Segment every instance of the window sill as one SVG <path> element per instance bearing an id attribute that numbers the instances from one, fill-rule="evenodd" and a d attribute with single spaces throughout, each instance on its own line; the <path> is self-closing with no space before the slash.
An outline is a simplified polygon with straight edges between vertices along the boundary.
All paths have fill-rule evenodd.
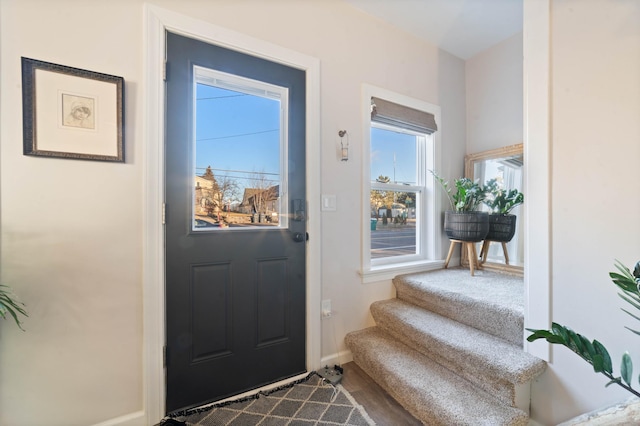
<path id="1" fill-rule="evenodd" d="M 360 271 L 363 285 L 364 284 L 382 281 L 392 279 L 398 275 L 410 273 L 424 272 L 432 270 L 442 269 L 444 266 L 444 261 L 440 260 L 434 261 L 421 261 L 393 264 L 376 266 L 369 269 Z"/>

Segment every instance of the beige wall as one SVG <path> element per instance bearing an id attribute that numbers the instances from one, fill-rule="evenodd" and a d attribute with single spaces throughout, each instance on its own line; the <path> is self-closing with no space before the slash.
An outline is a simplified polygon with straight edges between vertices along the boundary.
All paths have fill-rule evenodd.
<path id="1" fill-rule="evenodd" d="M 1 122 L 0 136 L 1 280 L 13 286 L 30 309 L 25 334 L 6 322 L 0 322 L 0 425 L 87 425 L 142 411 L 142 226 L 144 219 L 142 205 L 142 52 L 142 2 L 134 0 L 90 1 L 0 0 Z M 360 251 L 360 198 L 361 83 L 369 83 L 442 106 L 442 171 L 451 177 L 461 174 L 463 153 L 515 143 L 517 114 L 509 115 L 510 132 L 493 136 L 490 118 L 478 119 L 487 108 L 481 92 L 507 82 L 489 71 L 501 72 L 491 58 L 517 68 L 517 37 L 472 59 L 466 63 L 335 0 L 257 2 L 253 0 L 204 2 L 163 0 L 155 4 L 321 59 L 322 193 L 337 195 L 338 211 L 322 213 L 322 297 L 333 299 L 334 317 L 323 323 L 323 357 L 341 350 L 344 333 L 370 324 L 369 302 L 393 295 L 390 281 L 362 285 L 358 274 Z M 640 156 L 640 11 L 635 0 L 552 1 L 553 38 L 552 147 L 552 318 L 608 345 L 616 361 L 625 349 L 640 354 L 637 338 L 622 328 L 631 321 L 618 309 L 622 304 L 607 276 L 616 258 L 630 265 L 640 258 L 640 182 L 637 163 Z M 28 157 L 22 156 L 20 56 L 123 76 L 126 82 L 126 165 Z M 541 424 L 552 424 L 626 397 L 624 391 L 604 387 L 605 381 L 565 348 L 553 348 L 551 369 L 533 386 L 532 414 Z M 335 149 L 338 129 L 348 129 L 353 155 L 348 163 L 337 161 Z M 502 97 L 490 104 L 500 112 L 520 94 L 502 92 Z M 508 87 L 516 84 L 512 67 Z"/>
<path id="2" fill-rule="evenodd" d="M 640 166 L 640 5 L 637 1 L 615 0 L 556 0 L 551 2 L 551 59 L 552 63 L 551 120 L 551 250 L 552 320 L 568 326 L 591 339 L 598 339 L 610 350 L 613 359 L 614 369 L 618 373 L 622 352 L 629 350 L 637 367 L 640 363 L 640 338 L 622 327 L 626 325 L 634 326 L 634 320 L 619 310 L 626 304 L 616 296 L 616 289 L 608 277 L 616 258 L 631 267 L 640 257 Z M 542 424 L 553 425 L 572 417 L 624 399 L 631 395 L 616 386 L 604 387 L 608 380 L 604 376 L 594 374 L 592 367 L 564 347 L 552 347 L 550 368 L 533 388 L 532 416 Z M 637 370 L 634 374 L 634 387 L 638 388 Z"/>
<path id="3" fill-rule="evenodd" d="M 145 97 L 143 90 L 143 2 L 139 0 L 86 1 L 0 0 L 1 98 L 0 188 L 2 245 L 1 281 L 10 284 L 27 304 L 30 315 L 24 334 L 7 322 L 0 322 L 0 425 L 89 425 L 143 411 L 142 318 L 142 287 L 143 171 L 142 108 Z M 310 237 L 322 238 L 322 297 L 332 299 L 335 315 L 323 325 L 322 347 L 323 357 L 341 350 L 344 333 L 370 324 L 368 309 L 370 302 L 393 295 L 390 281 L 362 285 L 359 277 L 361 198 L 361 83 L 368 83 L 441 106 L 442 110 L 442 173 L 448 176 L 461 175 L 465 141 L 464 62 L 335 0 L 257 2 L 253 0 L 186 1 L 161 0 L 154 4 L 321 59 L 322 193 L 337 195 L 337 212 L 322 212 L 322 235 Z M 126 80 L 126 164 L 120 164 L 28 157 L 22 155 L 20 56 L 121 76 Z M 352 156 L 348 163 L 336 158 L 337 130 L 349 130 Z"/>
<path id="4" fill-rule="evenodd" d="M 467 153 L 475 153 L 520 143 L 523 141 L 523 43 L 522 32 L 484 51 L 467 60 L 465 65 L 466 73 L 466 101 Z"/>
<path id="5" fill-rule="evenodd" d="M 142 406 L 141 341 L 142 337 L 141 244 L 141 128 L 137 123 L 140 114 L 141 40 L 141 9 L 124 2 L 62 2 L 1 0 L 1 145 L 0 149 L 2 258 L 1 282 L 11 285 L 27 305 L 29 314 L 24 333 L 5 321 L 0 326 L 0 425 L 87 425 L 140 410 Z M 126 82 L 126 147 L 126 164 L 28 157 L 22 155 L 20 56 L 122 76 Z"/>

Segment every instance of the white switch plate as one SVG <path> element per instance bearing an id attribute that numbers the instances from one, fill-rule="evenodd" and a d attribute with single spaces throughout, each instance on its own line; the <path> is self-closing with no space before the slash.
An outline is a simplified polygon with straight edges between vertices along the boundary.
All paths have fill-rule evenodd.
<path id="1" fill-rule="evenodd" d="M 325 317 L 329 317 L 332 315 L 332 311 L 331 300 L 329 299 L 324 299 L 326 300 L 322 300 L 321 305 L 322 316 Z"/>
<path id="2" fill-rule="evenodd" d="M 322 205 L 321 210 L 324 211 L 336 211 L 337 209 L 336 205 L 337 203 L 336 199 L 336 195 L 322 194 Z"/>

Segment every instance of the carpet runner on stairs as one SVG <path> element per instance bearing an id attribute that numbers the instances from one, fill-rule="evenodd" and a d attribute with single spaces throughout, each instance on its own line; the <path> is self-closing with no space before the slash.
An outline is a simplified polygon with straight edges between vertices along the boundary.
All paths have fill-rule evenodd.
<path id="1" fill-rule="evenodd" d="M 393 280 L 397 290 L 397 299 L 373 303 L 371 311 L 377 326 L 348 334 L 346 340 L 356 363 L 419 420 L 429 425 L 524 425 L 528 424 L 529 383 L 545 370 L 546 363 L 522 351 L 522 330 L 512 326 L 512 321 L 522 324 L 523 298 L 522 279 L 482 271 L 482 277 L 469 277 L 467 270 L 463 277 L 457 270 L 400 276 Z M 519 333 L 518 343 L 513 343 Z"/>
<path id="2" fill-rule="evenodd" d="M 397 291 L 397 298 L 409 302 L 426 309 L 509 341 L 518 346 L 522 346 L 524 330 L 524 286 L 521 278 L 484 270 L 475 277 L 463 275 L 464 269 L 458 268 L 397 276 L 393 281 Z"/>

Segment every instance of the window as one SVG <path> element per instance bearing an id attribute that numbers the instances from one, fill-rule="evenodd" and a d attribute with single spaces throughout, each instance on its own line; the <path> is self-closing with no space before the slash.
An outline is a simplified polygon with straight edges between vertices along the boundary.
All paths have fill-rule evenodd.
<path id="1" fill-rule="evenodd" d="M 287 155 L 288 90 L 282 87 L 194 65 L 194 112 L 194 191 L 192 195 L 193 231 L 218 231 L 224 228 L 229 228 L 234 231 L 257 225 L 264 229 L 288 226 Z"/>
<path id="2" fill-rule="evenodd" d="M 365 120 L 369 140 L 364 143 L 366 176 L 363 183 L 364 204 L 363 243 L 363 267 L 362 274 L 365 282 L 389 278 L 399 273 L 423 269 L 436 257 L 435 242 L 440 235 L 435 225 L 436 201 L 433 195 L 433 176 L 427 171 L 436 168 L 437 124 L 439 117 L 439 107 L 411 98 L 366 85 L 364 99 L 365 105 L 371 104 Z"/>
<path id="3" fill-rule="evenodd" d="M 420 252 L 420 241 L 416 237 L 420 223 L 421 205 L 420 201 L 424 196 L 424 183 L 422 177 L 423 173 L 419 172 L 426 142 L 426 135 L 410 133 L 400 129 L 372 123 L 370 135 L 371 141 L 370 169 L 371 173 L 370 181 L 371 235 L 370 253 L 371 259 L 380 261 L 390 258 L 415 255 Z"/>

